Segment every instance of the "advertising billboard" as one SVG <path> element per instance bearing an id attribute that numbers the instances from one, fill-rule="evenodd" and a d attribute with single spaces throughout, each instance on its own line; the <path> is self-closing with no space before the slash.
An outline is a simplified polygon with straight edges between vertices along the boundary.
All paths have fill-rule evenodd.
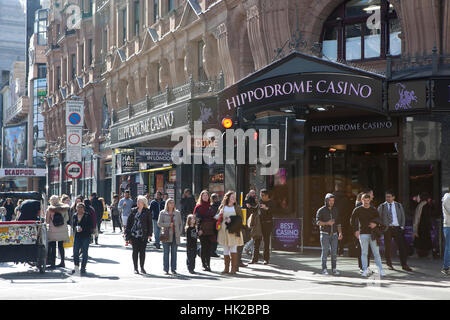
<path id="1" fill-rule="evenodd" d="M 25 168 L 27 165 L 27 123 L 18 125 L 5 127 L 3 129 L 3 139 L 2 162 L 2 168 Z"/>

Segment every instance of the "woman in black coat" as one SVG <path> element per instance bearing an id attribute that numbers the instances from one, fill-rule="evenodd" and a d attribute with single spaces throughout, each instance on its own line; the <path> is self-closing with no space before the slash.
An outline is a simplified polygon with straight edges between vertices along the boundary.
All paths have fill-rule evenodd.
<path id="1" fill-rule="evenodd" d="M 139 256 L 141 272 L 143 274 L 147 274 L 144 268 L 145 258 L 145 253 L 147 242 L 151 237 L 153 228 L 152 221 L 152 216 L 150 211 L 148 208 L 148 200 L 143 196 L 138 196 L 137 203 L 137 207 L 133 208 L 127 220 L 127 223 L 125 231 L 125 238 L 127 243 L 131 242 L 133 250 L 132 254 L 135 273 L 139 275 L 138 266 L 138 256 Z"/>

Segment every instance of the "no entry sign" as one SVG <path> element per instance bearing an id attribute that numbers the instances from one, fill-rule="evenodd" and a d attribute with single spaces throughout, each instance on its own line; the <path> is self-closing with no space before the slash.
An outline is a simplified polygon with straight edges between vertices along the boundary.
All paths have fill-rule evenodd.
<path id="1" fill-rule="evenodd" d="M 66 165 L 66 176 L 72 179 L 77 179 L 81 177 L 82 173 L 82 168 L 80 164 L 75 162 L 73 162 Z"/>

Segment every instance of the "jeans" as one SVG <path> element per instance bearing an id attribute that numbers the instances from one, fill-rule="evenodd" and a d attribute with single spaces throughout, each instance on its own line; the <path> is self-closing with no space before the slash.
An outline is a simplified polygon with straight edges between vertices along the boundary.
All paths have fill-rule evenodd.
<path id="1" fill-rule="evenodd" d="M 167 272 L 169 271 L 169 250 L 170 252 L 170 257 L 171 271 L 176 271 L 177 257 L 177 245 L 176 241 L 171 241 L 173 242 L 163 242 L 163 253 L 164 271 Z"/>
<path id="2" fill-rule="evenodd" d="M 363 271 L 367 271 L 369 244 L 373 253 L 375 262 L 377 266 L 380 271 L 382 270 L 382 265 L 380 253 L 376 240 L 372 240 L 370 234 L 361 234 L 359 239 L 361 246 L 361 256 Z"/>
<path id="3" fill-rule="evenodd" d="M 121 232 L 122 230 L 121 216 L 117 215 L 112 215 L 113 226 L 113 230 L 114 232 L 116 227 L 120 228 Z"/>
<path id="4" fill-rule="evenodd" d="M 155 243 L 154 241 L 155 246 L 159 248 L 160 246 L 160 235 L 161 229 L 157 224 L 158 220 L 157 219 L 153 219 L 153 231 L 155 239 Z"/>
<path id="5" fill-rule="evenodd" d="M 338 235 L 336 234 L 330 235 L 325 233 L 321 233 L 320 235 L 320 239 L 322 250 L 321 258 L 322 262 L 322 269 L 327 269 L 327 258 L 331 248 L 331 251 L 332 269 L 335 270 L 337 265 L 337 259 L 338 239 Z"/>
<path id="6" fill-rule="evenodd" d="M 58 244 L 58 247 L 61 259 L 61 263 L 64 263 L 65 254 L 64 247 L 63 245 L 64 241 L 49 241 L 48 244 L 48 264 L 52 266 L 55 266 L 56 256 L 56 244 Z"/>
<path id="7" fill-rule="evenodd" d="M 189 271 L 194 271 L 195 267 L 195 261 L 197 253 L 197 248 L 196 246 L 194 247 L 187 247 L 187 266 Z M 202 248 L 203 250 L 203 247 Z"/>
<path id="8" fill-rule="evenodd" d="M 446 269 L 450 268 L 450 227 L 443 227 L 443 232 L 445 239 L 444 259 L 443 268 Z"/>
<path id="9" fill-rule="evenodd" d="M 134 267 L 135 270 L 139 269 L 138 268 L 138 257 L 140 261 L 140 266 L 142 270 L 144 268 L 145 258 L 146 251 L 147 239 L 140 239 L 132 237 L 131 240 L 132 247 L 133 251 L 132 255 Z"/>
<path id="10" fill-rule="evenodd" d="M 82 254 L 82 262 L 81 267 L 83 271 L 86 267 L 86 266 L 88 259 L 88 252 L 90 240 L 90 237 L 79 237 L 75 236 L 73 247 L 73 259 L 75 266 L 79 266 L 79 262 L 80 250 Z"/>

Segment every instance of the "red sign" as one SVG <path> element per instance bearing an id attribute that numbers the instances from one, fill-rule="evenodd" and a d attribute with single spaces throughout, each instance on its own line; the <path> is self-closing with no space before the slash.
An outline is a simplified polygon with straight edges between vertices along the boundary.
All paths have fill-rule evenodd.
<path id="1" fill-rule="evenodd" d="M 82 168 L 80 164 L 78 163 L 73 162 L 66 165 L 66 174 L 69 178 L 73 179 L 77 179 L 81 177 L 82 173 Z"/>

